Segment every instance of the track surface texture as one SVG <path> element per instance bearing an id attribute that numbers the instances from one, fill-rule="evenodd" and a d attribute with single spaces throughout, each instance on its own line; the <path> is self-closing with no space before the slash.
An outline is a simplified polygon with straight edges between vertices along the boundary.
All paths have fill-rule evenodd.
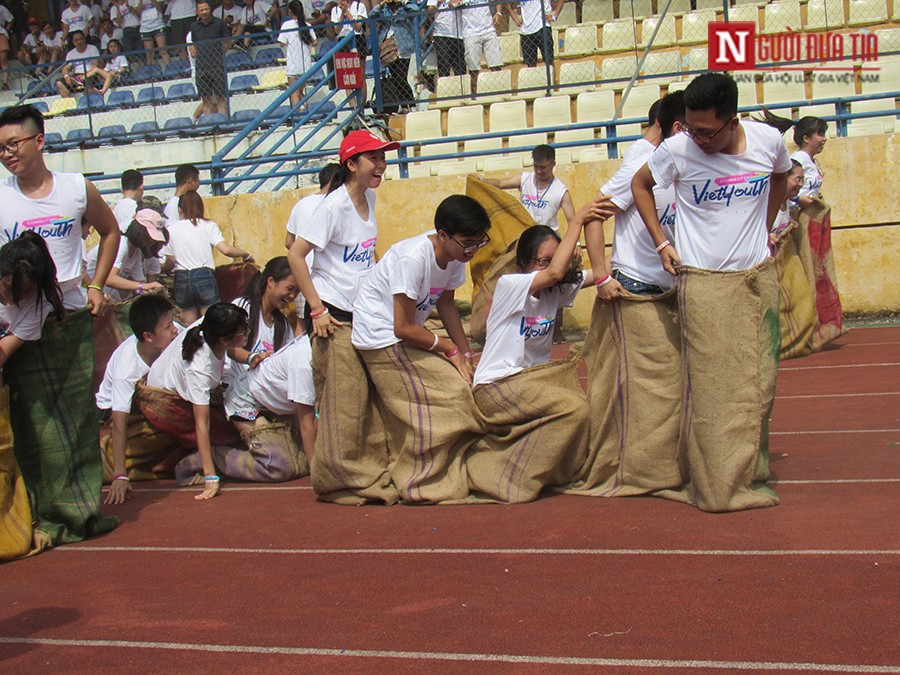
<path id="1" fill-rule="evenodd" d="M 307 479 L 277 486 L 229 484 L 217 499 L 202 504 L 170 482 L 140 483 L 125 506 L 105 508 L 123 521 L 108 535 L 0 566 L 0 671 L 5 672 L 336 672 L 347 673 L 768 672 L 900 672 L 900 328 L 853 329 L 822 353 L 782 363 L 772 420 L 771 465 L 780 507 L 717 516 L 656 498 L 605 499 L 551 495 L 529 504 L 428 507 L 342 507 L 317 502 Z"/>

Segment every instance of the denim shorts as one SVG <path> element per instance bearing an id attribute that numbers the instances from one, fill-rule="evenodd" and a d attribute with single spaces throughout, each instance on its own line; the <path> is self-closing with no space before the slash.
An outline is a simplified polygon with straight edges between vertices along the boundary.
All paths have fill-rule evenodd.
<path id="1" fill-rule="evenodd" d="M 209 268 L 204 267 L 190 270 L 176 270 L 174 274 L 174 287 L 175 303 L 179 308 L 186 309 L 197 307 L 208 307 L 218 302 L 220 298 L 218 289 L 213 270 Z"/>
<path id="2" fill-rule="evenodd" d="M 612 277 L 618 281 L 626 291 L 634 295 L 650 296 L 662 294 L 666 291 L 659 286 L 642 282 L 634 279 L 617 270 L 613 270 Z"/>

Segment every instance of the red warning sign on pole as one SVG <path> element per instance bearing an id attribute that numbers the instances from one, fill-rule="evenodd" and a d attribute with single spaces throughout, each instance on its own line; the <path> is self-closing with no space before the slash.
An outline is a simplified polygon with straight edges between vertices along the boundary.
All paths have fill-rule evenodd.
<path id="1" fill-rule="evenodd" d="M 364 76 L 363 65 L 361 55 L 357 52 L 339 52 L 334 55 L 334 60 L 337 88 L 342 90 L 361 89 L 364 83 Z"/>

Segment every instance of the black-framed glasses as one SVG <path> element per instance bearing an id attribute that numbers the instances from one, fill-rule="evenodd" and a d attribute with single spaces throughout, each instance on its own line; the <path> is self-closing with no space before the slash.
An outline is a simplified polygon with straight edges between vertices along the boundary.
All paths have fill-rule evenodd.
<path id="1" fill-rule="evenodd" d="M 456 239 L 452 235 L 448 235 L 450 239 L 460 246 L 464 254 L 468 254 L 476 252 L 485 246 L 491 241 L 489 236 L 485 234 L 482 239 L 482 240 L 475 244 L 465 245 Z"/>
<path id="2" fill-rule="evenodd" d="M 707 142 L 711 141 L 732 121 L 736 117 L 731 117 L 716 131 L 712 133 L 704 132 L 698 132 L 685 123 L 682 124 L 682 131 L 687 134 L 690 138 Z"/>
<path id="3" fill-rule="evenodd" d="M 531 258 L 530 260 L 536 263 L 540 269 L 546 269 L 550 265 L 552 261 L 552 257 L 544 257 L 542 258 Z"/>
<path id="4" fill-rule="evenodd" d="M 24 138 L 12 141 L 4 145 L 0 145 L 0 156 L 3 156 L 7 154 L 17 154 L 18 151 L 21 144 L 27 141 L 35 138 L 42 134 L 33 134 L 35 135 L 28 136 Z"/>

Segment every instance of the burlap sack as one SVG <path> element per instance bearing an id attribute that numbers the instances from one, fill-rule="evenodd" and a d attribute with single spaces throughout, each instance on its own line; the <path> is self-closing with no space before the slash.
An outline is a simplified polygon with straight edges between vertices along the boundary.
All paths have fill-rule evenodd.
<path id="1" fill-rule="evenodd" d="M 312 368 L 319 409 L 319 424 L 311 469 L 312 485 L 320 499 L 340 504 L 359 505 L 369 502 L 396 503 L 400 496 L 391 481 L 388 469 L 389 460 L 386 433 L 378 400 L 361 358 L 351 343 L 351 326 L 334 328 L 334 334 L 328 339 L 312 338 Z"/>
<path id="2" fill-rule="evenodd" d="M 589 428 L 587 399 L 578 382 L 576 372 L 577 360 L 572 358 L 534 366 L 496 382 L 477 386 L 474 390 L 474 398 L 487 426 L 487 434 L 470 449 L 466 459 L 470 488 L 474 496 L 504 503 L 521 503 L 535 499 L 543 487 L 564 485 L 571 482 L 585 461 Z"/>
<path id="3" fill-rule="evenodd" d="M 141 414 L 130 413 L 128 417 L 126 429 L 126 455 L 125 459 L 126 473 L 130 481 L 143 481 L 169 477 L 170 473 L 162 470 L 154 471 L 157 466 L 181 447 L 177 439 L 152 427 Z M 110 483 L 114 474 L 114 458 L 111 427 L 102 427 L 100 441 L 104 484 Z"/>
<path id="4" fill-rule="evenodd" d="M 810 345 L 812 351 L 817 352 L 826 344 L 846 332 L 843 326 L 842 307 L 837 285 L 837 278 L 834 266 L 831 239 L 831 207 L 821 199 L 814 201 L 811 205 L 800 210 L 798 220 L 799 225 L 794 241 L 815 300 L 816 323 Z"/>
<path id="5" fill-rule="evenodd" d="M 404 503 L 452 503 L 466 500 L 469 493 L 465 460 L 465 452 L 482 434 L 483 430 L 470 386 L 447 359 L 440 355 L 398 343 L 385 349 L 360 351 L 382 408 L 391 460 L 389 471 L 400 498 Z"/>
<path id="6" fill-rule="evenodd" d="M 815 327 L 815 316 L 814 297 L 796 247 L 795 242 L 801 235 L 795 222 L 783 236 L 778 250 L 774 258 L 775 266 L 779 281 L 781 341 L 780 356 L 781 360 L 807 355 L 812 352 L 811 341 Z"/>
<path id="7" fill-rule="evenodd" d="M 685 402 L 682 441 L 685 448 L 690 482 L 679 491 L 662 491 L 660 496 L 688 502 L 705 511 L 720 512 L 773 506 L 779 503 L 778 496 L 764 483 L 769 477 L 768 453 L 769 417 L 774 402 L 780 340 L 777 279 L 773 260 L 769 259 L 752 269 L 744 271 L 714 271 L 684 267 L 679 276 L 678 286 Z"/>
<path id="8" fill-rule="evenodd" d="M 32 517 L 27 492 L 13 452 L 13 441 L 12 432 L 9 422 L 9 395 L 7 386 L 1 386 L 0 391 L 0 561 L 13 559 L 28 554 L 32 543 Z"/>
<path id="9" fill-rule="evenodd" d="M 587 460 L 572 483 L 561 490 L 570 493 L 609 497 L 637 495 L 680 486 L 684 480 L 679 444 L 682 404 L 682 386 L 679 325 L 677 320 L 676 293 L 673 289 L 657 296 L 639 296 L 630 294 L 611 302 L 596 298 L 588 333 L 582 353 L 587 367 L 588 381 L 587 393 L 591 412 Z"/>
<path id="10" fill-rule="evenodd" d="M 196 435 L 192 403 L 181 399 L 175 392 L 148 386 L 145 379 L 138 382 L 136 394 L 139 409 L 144 418 L 155 428 L 175 438 L 186 447 L 196 447 Z M 214 444 L 237 445 L 240 441 L 240 435 L 236 428 L 227 420 L 222 404 L 221 389 L 212 392 L 210 404 L 210 442 Z"/>

